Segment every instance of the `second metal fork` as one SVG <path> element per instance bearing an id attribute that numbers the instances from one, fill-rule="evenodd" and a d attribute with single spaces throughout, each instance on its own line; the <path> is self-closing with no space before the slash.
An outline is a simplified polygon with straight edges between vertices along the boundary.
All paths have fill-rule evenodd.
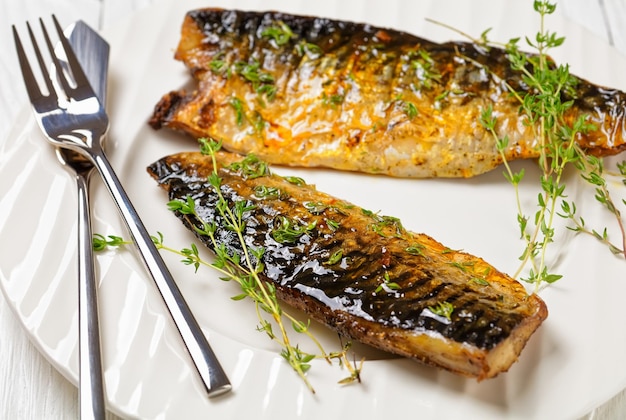
<path id="1" fill-rule="evenodd" d="M 52 17 L 66 56 L 73 82 L 68 79 L 53 51 L 53 47 L 43 21 L 40 20 L 45 41 L 56 68 L 58 83 L 54 83 L 48 72 L 32 30 L 28 27 L 31 39 L 47 89 L 47 93 L 42 92 L 34 75 L 16 29 L 13 29 L 17 52 L 28 94 L 39 126 L 53 145 L 69 149 L 86 156 L 96 167 L 109 191 L 113 197 L 145 264 L 155 283 L 171 315 L 210 397 L 222 394 L 232 389 L 229 381 L 152 240 L 108 160 L 99 141 L 107 133 L 109 123 L 106 112 L 92 89 L 56 19 Z"/>
<path id="2" fill-rule="evenodd" d="M 97 279 L 94 263 L 89 195 L 89 179 L 95 167 L 88 159 L 76 152 L 58 147 L 56 150 L 58 159 L 73 177 L 76 183 L 78 208 L 78 266 L 79 356 L 79 403 L 81 420 L 96 420 L 105 418 L 106 410 L 100 339 L 98 306 Z M 78 60 L 85 68 L 86 76 L 104 107 L 106 103 L 107 77 L 109 49 L 108 43 L 83 22 L 78 20 L 67 31 L 68 40 L 75 47 Z M 57 48 L 63 57 L 62 48 Z M 67 64 L 63 61 L 64 66 L 67 70 Z"/>

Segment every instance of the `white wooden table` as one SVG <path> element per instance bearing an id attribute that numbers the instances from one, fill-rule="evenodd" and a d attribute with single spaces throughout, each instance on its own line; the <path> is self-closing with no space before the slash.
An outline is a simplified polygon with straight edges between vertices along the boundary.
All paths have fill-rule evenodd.
<path id="1" fill-rule="evenodd" d="M 78 390 L 57 372 L 39 353 L 32 344 L 11 311 L 3 297 L 0 297 L 0 419 L 67 419 L 78 418 Z M 0 101 L 0 141 L 6 137 L 17 113 L 28 103 L 15 57 L 10 25 L 54 13 L 65 22 L 81 19 L 96 29 L 104 29 L 159 0 L 0 0 Z M 585 27 L 626 54 L 626 0 L 559 0 L 559 6 L 571 20 Z M 583 418 L 590 420 L 626 419 L 626 390 Z M 6 238 L 2 238 L 2 247 L 9 246 Z M 109 418 L 117 418 L 112 413 Z"/>

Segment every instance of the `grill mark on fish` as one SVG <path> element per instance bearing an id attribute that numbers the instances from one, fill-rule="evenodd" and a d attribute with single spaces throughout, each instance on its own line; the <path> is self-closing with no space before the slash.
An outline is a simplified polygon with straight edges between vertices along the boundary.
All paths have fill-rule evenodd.
<path id="1" fill-rule="evenodd" d="M 538 151 L 532 129 L 523 124 L 518 102 L 508 94 L 507 84 L 522 92 L 525 87 L 518 72 L 513 71 L 503 50 L 462 42 L 435 43 L 406 33 L 362 24 L 272 12 L 247 12 L 216 9 L 200 9 L 189 12 L 184 20 L 181 37 L 175 56 L 190 68 L 199 85 L 194 92 L 170 92 L 157 103 L 150 124 L 157 129 L 163 126 L 184 131 L 195 137 L 209 136 L 221 139 L 226 148 L 239 153 L 254 153 L 270 163 L 299 166 L 319 166 L 404 177 L 469 177 L 489 171 L 502 163 L 495 141 L 479 122 L 482 111 L 491 105 L 499 119 L 497 130 L 499 137 L 509 136 L 508 160 L 538 157 Z M 600 156 L 615 154 L 626 149 L 624 119 L 626 96 L 623 92 L 603 87 L 579 79 L 574 99 L 574 105 L 565 116 L 572 123 L 580 114 L 586 114 L 599 129 L 578 137 L 577 142 L 590 153 Z M 255 93 L 253 86 L 230 73 L 214 74 L 210 64 L 219 56 L 231 67 L 236 63 L 259 62 L 259 69 L 274 77 L 276 90 L 274 99 L 267 99 Z M 248 121 L 240 126 L 228 101 L 233 96 L 243 99 L 245 110 L 258 113 L 265 123 L 263 130 L 250 130 Z M 287 24 L 295 36 L 282 45 L 263 35 L 264 31 L 280 23 Z M 401 103 L 413 103 L 417 115 L 409 117 Z M 419 66 L 420 60 L 432 68 L 432 81 Z M 318 53 L 302 52 L 303 45 L 313 45 Z"/>
<path id="2" fill-rule="evenodd" d="M 246 216 L 245 240 L 249 247 L 264 247 L 262 278 L 275 284 L 280 298 L 343 334 L 376 347 L 480 379 L 492 377 L 507 369 L 517 358 L 529 337 L 547 315 L 545 304 L 535 295 L 528 295 L 522 286 L 479 258 L 447 248 L 425 235 L 412 233 L 382 217 L 315 190 L 312 186 L 297 186 L 276 175 L 246 180 L 239 172 L 225 168 L 242 156 L 221 152 L 216 157 L 220 164 L 221 192 L 230 205 L 242 199 L 254 207 Z M 235 234 L 226 228 L 216 210 L 217 194 L 206 178 L 212 172 L 211 159 L 198 153 L 182 153 L 161 159 L 150 166 L 148 171 L 168 193 L 170 199 L 186 200 L 189 195 L 194 199 L 199 216 L 206 222 L 217 224 L 216 239 L 231 252 L 241 254 L 242 249 Z M 283 216 L 303 226 L 314 223 L 315 227 L 292 242 L 282 243 L 274 239 L 273 232 Z M 278 189 L 282 192 L 278 198 L 260 198 L 255 191 L 260 186 Z M 201 227 L 201 222 L 190 215 L 176 214 L 188 228 Z M 449 319 L 436 313 L 434 307 L 449 303 L 454 309 Z M 337 261 L 329 260 L 339 249 L 343 252 Z M 213 247 L 207 237 L 198 236 L 206 246 Z M 398 288 L 387 287 L 387 281 L 398 284 Z M 406 251 L 412 247 L 420 252 Z M 336 223 L 332 229 L 330 219 Z"/>

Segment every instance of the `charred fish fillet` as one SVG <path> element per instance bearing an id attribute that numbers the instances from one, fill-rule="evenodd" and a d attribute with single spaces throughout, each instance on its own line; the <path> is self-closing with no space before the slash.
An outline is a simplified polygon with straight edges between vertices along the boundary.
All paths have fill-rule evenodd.
<path id="1" fill-rule="evenodd" d="M 519 114 L 519 102 L 510 95 L 508 85 L 523 93 L 524 86 L 519 73 L 513 71 L 503 50 L 462 42 L 434 43 L 403 32 L 361 24 L 271 12 L 262 13 L 215 9 L 189 11 L 185 18 L 175 58 L 184 62 L 197 82 L 197 89 L 190 91 L 174 91 L 165 95 L 156 106 L 150 123 L 155 129 L 164 126 L 189 133 L 195 138 L 206 136 L 221 139 L 227 149 L 240 153 L 253 153 L 271 164 L 330 168 L 403 177 L 471 177 L 488 171 L 503 163 L 493 138 L 480 123 L 481 113 L 490 106 L 498 118 L 497 133 L 499 137 L 509 136 L 509 145 L 505 152 L 508 160 L 538 157 L 536 136 Z M 615 154 L 626 149 L 624 119 L 626 95 L 621 91 L 600 87 L 579 79 L 576 88 L 574 104 L 565 117 L 571 122 L 584 113 L 598 129 L 578 137 L 577 142 L 584 149 L 597 156 Z"/>
<path id="2" fill-rule="evenodd" d="M 252 208 L 245 215 L 245 241 L 249 247 L 264 247 L 262 279 L 274 283 L 279 298 L 346 336 L 374 347 L 480 380 L 493 377 L 507 370 L 516 360 L 532 334 L 547 316 L 546 304 L 536 295 L 528 295 L 523 286 L 478 257 L 449 249 L 427 235 L 408 232 L 394 217 L 384 217 L 318 191 L 314 187 L 269 173 L 258 159 L 220 151 L 217 156 L 222 193 L 229 205 L 242 200 Z M 211 158 L 198 152 L 170 155 L 150 165 L 148 171 L 168 193 L 170 200 L 186 200 L 191 197 L 202 220 L 217 225 L 216 238 L 229 252 L 242 254 L 242 249 L 236 237 L 225 225 L 216 209 L 218 195 L 207 179 L 213 170 Z M 209 248 L 213 246 L 206 236 L 198 235 L 194 228 L 203 225 L 194 215 L 176 213 L 184 225 L 196 234 Z"/>

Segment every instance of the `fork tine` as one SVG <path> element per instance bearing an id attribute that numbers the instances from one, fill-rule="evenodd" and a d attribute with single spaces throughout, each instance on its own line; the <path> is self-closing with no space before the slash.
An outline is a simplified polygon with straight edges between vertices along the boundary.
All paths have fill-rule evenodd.
<path id="1" fill-rule="evenodd" d="M 44 96 L 39 87 L 39 85 L 33 73 L 15 25 L 12 25 L 14 41 L 18 56 L 18 59 L 29 98 L 32 103 L 40 99 Z M 34 38 L 28 23 L 27 24 L 32 41 Z M 38 48 L 36 47 L 36 43 L 33 42 L 36 52 L 40 55 Z M 48 85 L 49 90 L 50 92 L 50 85 Z"/>
<path id="2" fill-rule="evenodd" d="M 65 59 L 69 73 L 65 71 L 51 41 L 50 37 L 43 20 L 39 19 L 45 43 L 49 51 L 52 62 L 55 67 L 58 80 L 61 88 L 68 97 L 78 93 L 77 87 L 82 87 L 81 91 L 90 96 L 93 90 L 81 66 L 55 15 L 52 15 L 54 25 L 65 54 Z M 29 98 L 34 105 L 44 98 L 56 99 L 58 93 L 51 78 L 47 63 L 45 62 L 30 24 L 26 22 L 27 28 L 40 69 L 49 94 L 42 91 L 32 69 L 15 25 L 13 25 L 13 34 L 19 61 Z M 74 89 L 67 77 L 71 75 L 74 81 Z"/>
<path id="3" fill-rule="evenodd" d="M 70 95 L 72 89 L 67 80 L 64 73 L 60 62 L 54 51 L 54 47 L 50 39 L 48 32 L 42 19 L 40 18 L 39 20 L 46 44 L 50 53 L 51 58 L 54 65 L 56 69 L 58 79 L 61 84 L 64 91 L 66 95 Z M 65 38 L 61 33 L 61 42 Z M 38 54 L 38 58 L 40 57 Z"/>
<path id="4" fill-rule="evenodd" d="M 37 42 L 31 27 L 27 21 L 27 26 L 29 34 L 41 71 L 44 77 L 45 82 L 50 96 L 56 96 L 53 84 L 48 71 L 47 66 L 44 60 Z M 44 30 L 44 34 L 47 38 L 47 35 Z"/>
<path id="5" fill-rule="evenodd" d="M 52 17 L 58 36 L 65 53 L 68 66 L 70 69 L 75 82 L 77 86 L 85 85 L 90 86 L 90 84 L 81 65 L 78 60 L 68 40 L 65 36 L 61 27 L 55 15 L 52 15 Z M 57 71 L 60 71 L 61 65 L 58 58 L 55 55 L 55 65 L 58 65 Z"/>

